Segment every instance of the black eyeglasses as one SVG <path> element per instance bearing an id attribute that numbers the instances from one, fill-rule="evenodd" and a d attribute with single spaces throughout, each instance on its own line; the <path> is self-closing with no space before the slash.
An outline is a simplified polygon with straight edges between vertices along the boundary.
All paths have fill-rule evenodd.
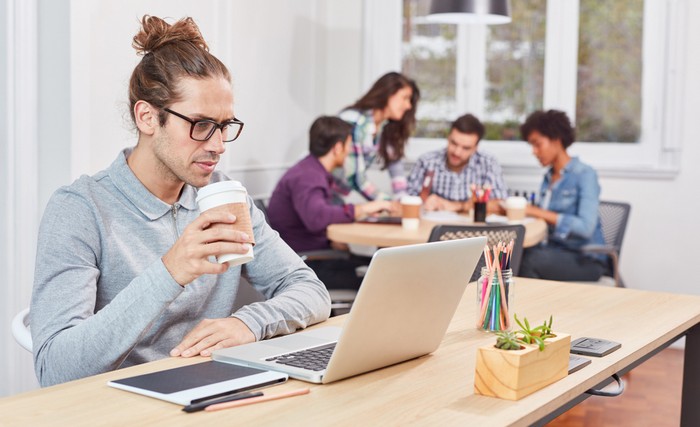
<path id="1" fill-rule="evenodd" d="M 236 140 L 242 131 L 244 123 L 236 118 L 220 123 L 214 121 L 209 119 L 205 119 L 195 120 L 174 111 L 168 108 L 164 108 L 163 110 L 180 118 L 185 120 L 191 124 L 190 132 L 190 136 L 193 140 L 203 142 L 208 141 L 217 129 L 220 129 L 222 134 L 223 142 L 230 142 Z"/>

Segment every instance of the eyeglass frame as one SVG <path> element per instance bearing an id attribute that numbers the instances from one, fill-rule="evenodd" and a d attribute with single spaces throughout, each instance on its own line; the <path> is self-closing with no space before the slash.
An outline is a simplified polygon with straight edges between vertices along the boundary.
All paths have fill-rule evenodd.
<path id="1" fill-rule="evenodd" d="M 240 125 L 239 130 L 233 138 L 229 140 L 225 140 L 222 142 L 231 142 L 236 140 L 240 135 L 244 126 L 244 122 L 241 121 L 234 117 L 232 120 L 228 120 L 222 123 L 219 123 L 210 119 L 203 119 L 195 120 L 174 111 L 168 108 L 163 108 L 163 110 L 180 118 L 190 123 L 191 126 L 189 135 L 191 139 L 200 142 L 206 142 L 212 137 L 217 129 L 223 132 L 223 129 L 231 124 L 236 124 Z M 215 125 L 205 139 L 194 138 L 193 133 L 197 124 L 203 122 Z"/>

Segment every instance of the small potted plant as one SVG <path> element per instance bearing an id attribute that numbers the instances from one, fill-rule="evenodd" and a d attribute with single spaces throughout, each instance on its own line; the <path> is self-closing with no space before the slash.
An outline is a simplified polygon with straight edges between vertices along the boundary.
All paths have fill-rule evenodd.
<path id="1" fill-rule="evenodd" d="M 496 333 L 496 344 L 478 348 L 474 386 L 474 393 L 512 400 L 517 400 L 534 392 L 566 376 L 568 371 L 569 351 L 571 339 L 570 334 L 552 333 L 552 316 L 540 326 L 532 327 L 526 317 L 522 322 L 514 315 L 516 322 L 521 329 L 517 331 L 503 331 Z"/>

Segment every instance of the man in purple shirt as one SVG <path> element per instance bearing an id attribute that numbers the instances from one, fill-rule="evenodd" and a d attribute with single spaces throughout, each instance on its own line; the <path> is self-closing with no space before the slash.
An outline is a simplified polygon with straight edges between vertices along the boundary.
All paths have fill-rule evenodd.
<path id="1" fill-rule="evenodd" d="M 297 252 L 334 248 L 339 249 L 348 249 L 331 243 L 326 236 L 326 226 L 336 223 L 349 223 L 361 218 L 384 211 L 397 211 L 396 206 L 390 201 L 378 200 L 362 204 L 345 204 L 342 199 L 342 191 L 331 173 L 336 168 L 341 167 L 351 148 L 352 140 L 351 136 L 352 126 L 338 117 L 323 116 L 315 120 L 310 129 L 309 136 L 309 148 L 310 154 L 289 169 L 281 178 L 272 194 L 268 207 L 268 217 L 271 226 L 280 233 L 283 240 Z M 366 264 L 366 260 L 349 259 L 351 260 L 323 261 L 311 261 L 307 263 L 318 275 L 328 288 L 357 288 L 360 282 L 353 271 L 357 265 Z"/>

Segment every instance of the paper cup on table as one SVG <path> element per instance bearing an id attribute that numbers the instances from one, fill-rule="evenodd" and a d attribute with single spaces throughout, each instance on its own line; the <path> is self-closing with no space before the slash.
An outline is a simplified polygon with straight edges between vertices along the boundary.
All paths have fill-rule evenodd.
<path id="1" fill-rule="evenodd" d="M 505 202 L 506 215 L 509 221 L 514 221 L 521 220 L 525 218 L 525 212 L 527 204 L 527 200 L 523 197 L 516 196 L 512 196 L 507 198 Z"/>
<path id="2" fill-rule="evenodd" d="M 405 229 L 412 230 L 418 229 L 420 221 L 420 208 L 422 204 L 422 199 L 418 196 L 403 196 L 400 201 L 402 210 L 402 225 Z"/>
<path id="3" fill-rule="evenodd" d="M 240 182 L 231 180 L 233 181 L 223 181 L 211 184 L 201 188 L 198 192 L 196 201 L 201 212 L 210 210 L 223 211 L 233 214 L 236 218 L 236 222 L 232 224 L 223 223 L 213 224 L 209 227 L 215 228 L 220 227 L 230 227 L 236 230 L 244 232 L 253 239 L 252 225 L 247 198 L 247 192 L 244 186 Z M 240 265 L 250 261 L 254 258 L 253 245 L 251 244 L 247 253 L 243 254 L 222 254 L 217 257 L 217 262 L 222 263 L 227 262 L 232 266 Z"/>

